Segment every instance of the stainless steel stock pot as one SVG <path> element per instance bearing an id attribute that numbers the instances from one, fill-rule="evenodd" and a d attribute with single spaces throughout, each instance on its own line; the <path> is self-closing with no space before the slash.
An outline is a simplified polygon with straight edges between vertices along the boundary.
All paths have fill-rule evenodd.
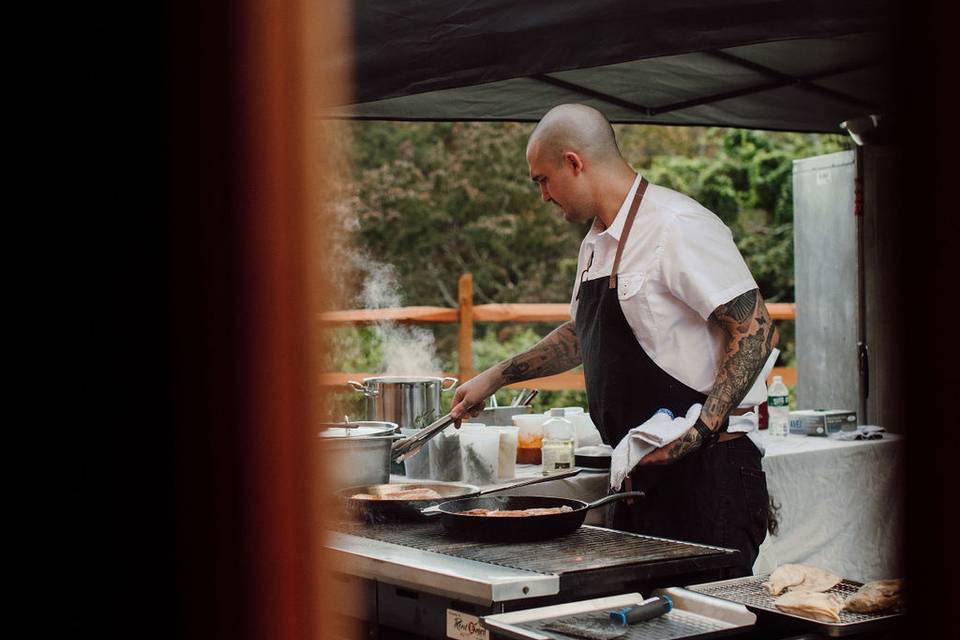
<path id="1" fill-rule="evenodd" d="M 444 414 L 441 403 L 441 393 L 452 390 L 456 385 L 459 379 L 451 377 L 409 376 L 378 376 L 363 379 L 362 383 L 354 381 L 348 382 L 354 389 L 365 396 L 366 420 L 385 421 L 396 423 L 402 428 L 421 428 L 431 423 Z"/>

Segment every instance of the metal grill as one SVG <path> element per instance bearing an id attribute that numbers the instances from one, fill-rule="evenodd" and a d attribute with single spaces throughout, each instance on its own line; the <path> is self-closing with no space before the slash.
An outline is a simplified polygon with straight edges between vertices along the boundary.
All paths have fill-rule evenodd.
<path id="1" fill-rule="evenodd" d="M 541 573 L 561 575 L 594 570 L 675 561 L 692 561 L 690 569 L 701 569 L 734 564 L 729 558 L 735 556 L 735 552 L 717 547 L 667 540 L 588 526 L 556 539 L 535 542 L 493 543 L 456 540 L 445 534 L 441 524 L 428 522 L 402 525 L 370 525 L 349 527 L 345 533 L 447 555 Z M 720 563 L 705 561 L 711 557 L 723 559 Z"/>
<path id="2" fill-rule="evenodd" d="M 897 614 L 886 613 L 872 614 L 861 614 L 844 611 L 840 611 L 840 623 L 835 623 L 815 621 L 783 612 L 776 608 L 773 603 L 776 597 L 768 594 L 761 584 L 769 579 L 769 574 L 690 586 L 689 590 L 743 604 L 751 608 L 765 611 L 779 615 L 787 615 L 829 627 L 844 630 L 844 634 L 862 630 L 862 625 L 869 623 L 871 627 L 875 622 L 892 620 Z M 843 579 L 839 584 L 827 591 L 827 593 L 834 593 L 845 599 L 857 591 L 863 584 Z"/>
<path id="3" fill-rule="evenodd" d="M 653 620 L 640 622 L 629 626 L 626 635 L 620 637 L 626 640 L 671 640 L 696 636 L 729 629 L 733 625 L 696 614 L 676 609 Z M 545 628 L 555 621 L 575 620 L 579 623 L 585 623 L 599 626 L 610 623 L 609 613 L 604 611 L 585 615 L 554 618 L 541 621 L 520 624 L 516 626 L 562 638 L 577 637 Z"/>

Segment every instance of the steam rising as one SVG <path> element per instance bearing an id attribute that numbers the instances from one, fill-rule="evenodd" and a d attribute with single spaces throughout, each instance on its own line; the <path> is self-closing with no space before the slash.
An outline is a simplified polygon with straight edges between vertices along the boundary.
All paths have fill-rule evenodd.
<path id="1" fill-rule="evenodd" d="M 383 354 L 383 373 L 387 375 L 408 376 L 427 376 L 442 375 L 433 334 L 425 328 L 399 324 L 392 321 L 383 321 L 375 324 L 374 329 L 382 344 Z M 393 308 L 402 306 L 399 284 L 394 266 L 378 262 L 365 255 L 354 253 L 352 257 L 355 267 L 364 274 L 363 287 L 359 297 L 362 308 L 369 309 Z"/>
<path id="2" fill-rule="evenodd" d="M 345 307 L 378 309 L 403 306 L 399 283 L 394 267 L 371 258 L 369 254 L 354 245 L 360 226 L 356 211 L 363 209 L 356 184 L 351 178 L 351 167 L 345 160 L 336 166 L 329 184 L 330 198 L 321 204 L 331 210 L 318 229 L 322 229 L 316 240 L 323 256 L 316 265 L 325 276 L 327 290 L 325 300 L 331 305 L 323 310 L 331 311 L 343 307 L 342 302 L 355 298 L 352 303 L 346 303 Z M 429 376 L 440 375 L 442 368 L 436 354 L 436 347 L 433 333 L 425 328 L 385 321 L 372 326 L 384 353 L 380 366 L 383 374 Z M 328 333 L 329 352 L 333 358 L 350 357 L 356 342 Z M 332 138 L 345 146 L 335 157 L 348 159 L 349 135 L 338 129 Z M 359 295 L 356 292 L 357 275 L 362 283 Z M 324 174 L 330 173 L 330 167 L 324 165 Z M 330 362 L 329 367 L 336 371 L 337 365 Z"/>

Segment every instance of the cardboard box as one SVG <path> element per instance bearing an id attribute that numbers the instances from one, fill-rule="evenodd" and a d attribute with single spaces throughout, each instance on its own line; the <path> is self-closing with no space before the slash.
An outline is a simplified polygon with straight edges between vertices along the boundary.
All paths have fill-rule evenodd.
<path id="1" fill-rule="evenodd" d="M 789 412 L 789 429 L 791 434 L 818 436 L 825 437 L 836 432 L 856 430 L 857 425 L 857 411 L 845 410 L 800 410 Z"/>

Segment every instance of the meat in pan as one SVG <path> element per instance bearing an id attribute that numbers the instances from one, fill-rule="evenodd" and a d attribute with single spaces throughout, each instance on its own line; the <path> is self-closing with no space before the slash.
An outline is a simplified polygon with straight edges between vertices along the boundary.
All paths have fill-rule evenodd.
<path id="1" fill-rule="evenodd" d="M 349 496 L 353 499 L 362 500 L 431 500 L 442 499 L 441 495 L 432 489 L 426 488 L 418 489 L 403 490 L 383 493 L 379 495 L 360 493 Z"/>
<path id="2" fill-rule="evenodd" d="M 531 508 L 520 510 L 491 510 L 483 508 L 472 509 L 458 513 L 462 515 L 494 517 L 525 517 L 543 515 L 550 515 L 574 511 L 571 507 L 565 505 L 560 507 L 546 508 Z"/>

